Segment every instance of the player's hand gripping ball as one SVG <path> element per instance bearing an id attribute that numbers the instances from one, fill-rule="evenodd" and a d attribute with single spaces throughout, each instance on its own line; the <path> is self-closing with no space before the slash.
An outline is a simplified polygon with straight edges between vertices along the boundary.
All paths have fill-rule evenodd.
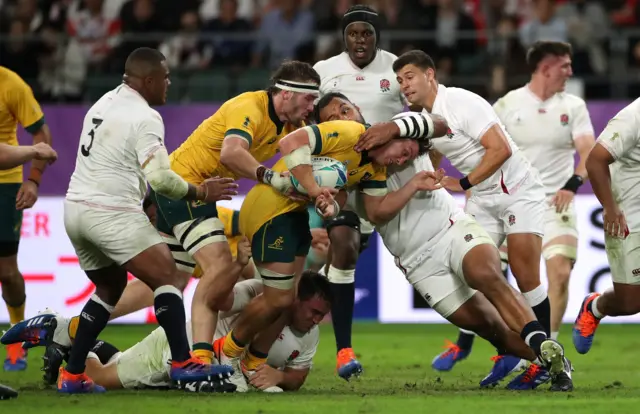
<path id="1" fill-rule="evenodd" d="M 346 185 L 348 176 L 345 165 L 341 162 L 332 158 L 326 157 L 312 157 L 312 167 L 315 180 L 319 187 L 329 187 L 337 189 L 341 189 Z M 307 190 L 303 187 L 295 177 L 291 174 L 290 179 L 292 184 L 296 191 L 302 194 L 307 194 Z"/>

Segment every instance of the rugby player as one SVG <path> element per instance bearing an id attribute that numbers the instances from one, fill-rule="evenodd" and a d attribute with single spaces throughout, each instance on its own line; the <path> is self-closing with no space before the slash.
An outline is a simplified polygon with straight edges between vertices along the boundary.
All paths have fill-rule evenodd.
<path id="1" fill-rule="evenodd" d="M 24 164 L 34 159 L 41 160 L 51 163 L 55 162 L 57 158 L 57 154 L 47 143 L 41 142 L 30 146 L 25 146 L 0 144 L 0 171 L 10 169 Z M 18 397 L 18 393 L 14 390 L 4 385 L 0 384 L 0 399 L 6 399 Z M 17 349 L 18 344 L 11 344 L 12 349 Z M 22 350 L 19 354 L 23 354 Z M 8 358 L 10 363 L 10 358 Z"/>
<path id="2" fill-rule="evenodd" d="M 240 230 L 251 240 L 253 257 L 264 284 L 264 294 L 251 303 L 242 313 L 237 325 L 226 337 L 222 355 L 221 363 L 227 362 L 239 370 L 230 378 L 240 392 L 248 389 L 242 373 L 250 377 L 255 370 L 266 361 L 266 353 L 281 328 L 282 321 L 277 321 L 281 313 L 294 299 L 293 289 L 296 277 L 300 275 L 311 241 L 306 203 L 288 198 L 264 184 L 257 184 L 247 195 L 243 202 L 240 215 Z M 367 201 L 367 211 L 370 219 L 381 222 L 389 220 L 416 191 L 437 188 L 440 176 L 432 172 L 419 173 L 401 190 L 387 194 L 385 182 L 385 163 L 372 163 L 373 154 L 389 159 L 415 157 L 423 149 L 410 140 L 400 140 L 375 149 L 368 154 L 357 154 L 352 148 L 366 127 L 360 118 L 358 122 L 338 120 L 305 127 L 286 136 L 279 144 L 283 157 L 274 167 L 275 171 L 289 171 L 307 191 L 311 200 L 326 200 L 330 206 L 322 211 L 321 216 L 337 215 L 339 207 L 329 190 L 337 190 L 318 186 L 313 177 L 311 165 L 311 156 L 325 156 L 345 163 L 348 177 L 347 188 L 357 187 Z M 447 124 L 440 116 L 431 121 L 429 134 L 445 134 Z M 258 332 L 262 334 L 247 347 Z M 343 192 L 342 205 L 347 197 Z"/>
<path id="3" fill-rule="evenodd" d="M 158 322 L 166 333 L 172 356 L 170 379 L 179 383 L 209 379 L 213 375 L 228 375 L 231 371 L 226 367 L 207 365 L 191 356 L 185 326 L 186 320 L 182 294 L 185 280 L 180 278 L 169 249 L 141 209 L 148 181 L 154 191 L 175 199 L 209 202 L 230 198 L 236 185 L 229 179 L 210 179 L 195 187 L 170 170 L 168 154 L 164 146 L 164 127 L 161 116 L 150 106 L 164 104 L 170 80 L 165 57 L 155 49 L 138 48 L 127 57 L 122 85 L 107 93 L 90 108 L 85 118 L 76 163 L 65 201 L 65 228 L 79 259 L 80 266 L 97 289 L 83 309 L 66 367 L 60 370 L 58 390 L 65 393 L 81 393 L 104 392 L 85 374 L 85 359 L 99 334 L 104 328 L 127 283 L 127 270 L 154 290 L 154 305 Z M 42 315 L 36 320 L 29 320 L 28 329 L 37 330 L 56 320 L 52 315 Z"/>
<path id="4" fill-rule="evenodd" d="M 545 199 L 544 188 L 538 174 L 512 140 L 492 107 L 478 95 L 463 89 L 446 87 L 437 81 L 433 60 L 425 52 L 414 50 L 401 55 L 393 65 L 404 94 L 411 103 L 425 108 L 423 113 L 434 113 L 444 116 L 449 123 L 450 130 L 445 138 L 431 140 L 436 151 L 448 158 L 452 165 L 465 175 L 461 180 L 445 177 L 442 184 L 450 191 L 470 191 L 471 195 L 466 204 L 466 209 L 489 234 L 498 247 L 507 239 L 510 251 L 509 262 L 518 286 L 544 328 L 546 335 L 550 337 L 550 307 L 545 287 L 541 284 L 539 272 L 542 238 L 544 229 Z M 407 122 L 400 131 L 395 123 L 375 125 L 362 135 L 358 148 L 365 150 L 386 142 L 399 133 L 403 136 L 415 131 L 415 125 Z M 498 349 L 498 355 L 492 358 L 494 365 L 489 375 L 481 381 L 481 386 L 492 386 L 524 365 L 522 359 L 506 354 L 503 349 Z M 541 372 L 534 363 L 518 380 L 535 386 L 533 372 Z"/>
<path id="5" fill-rule="evenodd" d="M 538 362 L 534 374 L 536 386 L 551 379 L 553 391 L 567 391 L 573 389 L 569 362 L 565 360 L 562 346 L 554 340 L 548 339 L 543 327 L 536 319 L 532 311 L 502 277 L 498 251 L 491 237 L 474 219 L 460 210 L 451 195 L 442 190 L 415 194 L 395 218 L 386 223 L 374 223 L 386 247 L 395 258 L 396 265 L 433 309 L 455 325 L 476 332 L 496 346 L 520 357 Z M 429 156 L 422 156 L 412 161 L 406 158 L 392 159 L 393 165 L 387 168 L 387 184 L 390 190 L 398 190 L 420 171 L 434 171 Z M 382 124 L 385 129 L 395 125 L 397 135 L 411 136 L 423 142 L 429 128 L 427 114 L 403 115 L 393 122 Z M 336 97 L 321 114 L 320 120 L 338 112 L 343 119 L 357 119 L 357 108 L 344 98 Z M 517 381 L 509 386 L 513 389 L 525 389 L 530 386 Z M 378 155 L 374 160 L 378 162 L 389 162 Z M 366 216 L 366 210 L 361 215 Z"/>
<path id="6" fill-rule="evenodd" d="M 38 197 L 38 188 L 47 165 L 52 156 L 50 147 L 52 140 L 49 128 L 46 124 L 44 115 L 30 88 L 18 74 L 0 65 L 0 144 L 4 158 L 12 154 L 20 157 L 3 166 L 0 172 L 0 283 L 2 287 L 2 297 L 7 307 L 10 323 L 15 324 L 23 320 L 26 296 L 24 279 L 18 268 L 17 257 L 21 232 L 23 210 L 33 207 Z M 18 371 L 26 369 L 27 363 L 23 349 L 18 345 L 13 345 L 7 348 L 7 356 L 2 367 L 6 371 Z M 17 129 L 18 123 L 33 136 L 34 146 L 18 148 Z M 27 180 L 23 181 L 23 164 L 33 159 Z M 15 147 L 10 149 L 5 146 Z"/>
<path id="7" fill-rule="evenodd" d="M 345 51 L 329 59 L 317 62 L 314 66 L 321 79 L 320 92 L 321 97 L 336 92 L 346 94 L 360 109 L 367 122 L 372 123 L 387 121 L 394 115 L 402 111 L 405 105 L 405 101 L 392 69 L 392 63 L 397 57 L 393 54 L 379 48 L 381 20 L 377 12 L 368 6 L 356 5 L 347 10 L 341 20 L 341 31 Z M 352 324 L 355 299 L 355 270 L 359 255 L 368 245 L 368 241 L 373 231 L 373 225 L 354 213 L 357 190 L 352 190 L 342 211 L 333 219 L 325 222 L 325 227 L 330 239 L 328 261 L 324 270 L 332 285 L 334 301 L 331 314 L 337 349 L 337 373 L 343 378 L 347 379 L 362 372 L 362 366 L 356 358 L 352 346 Z M 315 216 L 315 210 L 311 210 L 310 215 Z M 316 252 L 310 252 L 310 256 L 314 256 Z"/>
<path id="8" fill-rule="evenodd" d="M 577 96 L 564 92 L 566 81 L 572 75 L 571 62 L 572 49 L 569 43 L 550 41 L 538 41 L 528 50 L 527 57 L 528 65 L 532 73 L 530 81 L 527 85 L 510 92 L 494 104 L 494 109 L 514 141 L 540 175 L 545 191 L 547 201 L 544 219 L 544 234 L 542 242 L 542 254 L 545 260 L 548 280 L 548 291 L 551 313 L 551 338 L 557 339 L 568 300 L 570 274 L 577 257 L 578 234 L 574 203 L 574 196 L 587 177 L 585 163 L 589 152 L 595 143 L 594 131 L 585 102 Z M 435 360 L 433 365 L 435 369 L 449 371 L 455 363 L 469 355 L 473 341 L 473 333 L 466 333 L 461 331 L 457 342 Z M 574 155 L 578 151 L 579 163 L 574 167 Z M 544 134 L 540 133 L 540 124 L 545 124 Z"/>
<path id="9" fill-rule="evenodd" d="M 636 99 L 613 117 L 598 138 L 586 161 L 586 167 L 595 194 L 603 208 L 603 221 L 605 233 L 605 247 L 613 281 L 613 288 L 601 293 L 591 293 L 583 301 L 573 329 L 573 343 L 579 353 L 584 354 L 590 350 L 596 330 L 602 318 L 606 316 L 621 316 L 637 314 L 640 310 L 638 298 L 640 294 L 640 184 L 640 99 Z"/>
<path id="10" fill-rule="evenodd" d="M 273 75 L 269 90 L 244 93 L 224 103 L 216 113 L 202 123 L 170 157 L 171 169 L 189 183 L 198 184 L 211 176 L 248 178 L 269 186 L 281 193 L 288 193 L 291 188 L 289 177 L 259 164 L 277 155 L 279 139 L 301 126 L 313 108 L 313 102 L 317 98 L 320 81 L 319 76 L 309 64 L 290 60 L 282 64 Z M 152 191 L 151 196 L 158 209 L 158 230 L 164 234 L 164 239 L 171 247 L 179 269 L 184 272 L 192 273 L 197 263 L 203 273 L 195 291 L 192 306 L 193 348 L 195 355 L 207 362 L 213 361 L 212 341 L 219 307 L 230 293 L 242 270 L 241 266 L 234 262 L 215 205 L 171 200 Z"/>

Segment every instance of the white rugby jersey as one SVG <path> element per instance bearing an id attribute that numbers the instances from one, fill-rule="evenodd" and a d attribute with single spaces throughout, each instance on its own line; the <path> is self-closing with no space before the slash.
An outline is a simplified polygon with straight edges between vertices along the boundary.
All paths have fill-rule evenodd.
<path id="1" fill-rule="evenodd" d="M 469 174 L 480 162 L 485 153 L 485 149 L 479 141 L 491 126 L 497 125 L 502 129 L 511 147 L 512 155 L 494 174 L 472 188 L 472 192 L 476 194 L 511 193 L 528 175 L 532 171 L 530 165 L 511 138 L 495 112 L 489 103 L 477 94 L 464 89 L 452 87 L 448 88 L 439 84 L 437 94 L 431 113 L 441 115 L 448 121 L 449 131 L 444 137 L 431 139 L 434 148 L 445 156 L 455 168 L 465 175 Z"/>
<path id="2" fill-rule="evenodd" d="M 147 190 L 147 184 L 141 166 L 155 151 L 164 146 L 164 128 L 163 121 L 159 113 L 150 107 L 144 98 L 129 86 L 123 84 L 103 96 L 90 108 L 85 117 L 76 160 L 76 166 L 71 178 L 66 198 L 70 201 L 81 202 L 100 207 L 141 211 L 141 205 Z"/>
<path id="3" fill-rule="evenodd" d="M 312 367 L 313 358 L 316 353 L 319 342 L 319 329 L 316 325 L 308 333 L 300 333 L 286 326 L 280 334 L 278 338 L 269 351 L 267 361 L 268 365 L 278 369 L 290 368 L 301 369 L 307 369 Z M 252 298 L 262 291 L 262 281 L 254 279 L 241 282 L 235 285 L 234 290 L 236 298 L 241 297 L 245 303 L 234 303 L 234 308 L 242 309 L 249 303 Z M 240 314 L 239 312 L 229 316 L 222 312 L 216 328 L 215 339 L 218 339 L 227 335 L 234 326 Z"/>
<path id="4" fill-rule="evenodd" d="M 343 94 L 359 107 L 366 122 L 371 124 L 388 121 L 396 114 L 403 111 L 405 104 L 405 99 L 401 91 L 392 67 L 393 63 L 397 58 L 394 54 L 378 49 L 374 60 L 362 70 L 353 63 L 346 52 L 325 60 L 317 62 L 313 67 L 321 77 L 320 96 L 324 95 L 330 92 L 339 92 Z"/>
<path id="5" fill-rule="evenodd" d="M 444 188 L 432 192 L 426 191 L 418 192 L 392 220 L 381 226 L 375 226 L 385 246 L 394 257 L 397 266 L 407 275 L 424 260 L 424 252 L 436 243 L 441 238 L 454 222 L 465 215 L 464 211 L 460 208 L 453 197 Z M 387 186 L 390 191 L 396 191 L 409 182 L 419 171 L 435 171 L 427 154 L 423 155 L 402 166 L 389 166 L 387 170 Z"/>
<path id="6" fill-rule="evenodd" d="M 610 120 L 608 124 L 596 141 L 606 148 L 615 160 L 610 166 L 613 195 L 620 208 L 624 213 L 630 232 L 640 232 L 640 98 L 636 100 L 624 108 Z"/>
<path id="7" fill-rule="evenodd" d="M 508 93 L 494 104 L 494 108 L 513 140 L 539 174 L 547 195 L 555 194 L 571 178 L 575 171 L 574 160 L 575 151 L 574 140 L 580 136 L 589 135 L 594 136 L 594 131 L 585 102 L 577 96 L 566 93 L 558 93 L 545 101 L 540 100 L 528 87 L 524 86 Z"/>

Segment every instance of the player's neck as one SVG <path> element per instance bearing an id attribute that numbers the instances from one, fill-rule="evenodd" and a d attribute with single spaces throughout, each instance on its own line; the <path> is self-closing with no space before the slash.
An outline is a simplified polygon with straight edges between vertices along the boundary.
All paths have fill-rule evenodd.
<path id="1" fill-rule="evenodd" d="M 432 111 L 437 95 L 438 91 L 438 84 L 435 79 L 431 81 L 429 91 L 426 95 L 423 101 L 418 104 L 420 106 L 430 112 Z"/>
<path id="2" fill-rule="evenodd" d="M 551 89 L 545 85 L 544 81 L 536 77 L 532 77 L 530 81 L 526 87 L 537 97 L 543 102 L 554 96 L 556 92 Z"/>
<path id="3" fill-rule="evenodd" d="M 284 104 L 283 99 L 281 93 L 279 93 L 272 96 L 273 106 L 276 115 L 281 122 L 286 122 L 289 120 L 288 119 L 283 108 Z"/>

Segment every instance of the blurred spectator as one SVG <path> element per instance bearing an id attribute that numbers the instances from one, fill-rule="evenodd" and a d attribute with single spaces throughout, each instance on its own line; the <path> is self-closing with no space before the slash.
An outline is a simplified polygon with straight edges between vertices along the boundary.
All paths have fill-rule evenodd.
<path id="1" fill-rule="evenodd" d="M 44 17 L 38 6 L 37 0 L 18 0 L 13 19 L 22 21 L 26 26 L 26 33 L 34 33 L 38 31 L 44 22 Z"/>
<path id="2" fill-rule="evenodd" d="M 316 40 L 316 52 L 315 61 L 325 60 L 342 52 L 344 48 L 343 38 L 343 34 L 339 32 L 341 18 L 344 14 L 353 4 L 353 0 L 334 0 L 330 2 L 329 0 L 316 0 L 312 5 L 310 9 L 315 17 L 315 26 L 317 31 Z"/>
<path id="3" fill-rule="evenodd" d="M 573 64 L 574 73 L 578 75 L 594 73 L 601 74 L 605 73 L 607 68 L 607 58 L 603 47 L 609 33 L 609 21 L 605 10 L 601 4 L 593 1 L 581 0 L 575 0 L 561 6 L 558 11 L 558 16 L 562 17 L 567 23 L 569 38 L 574 49 Z"/>
<path id="4" fill-rule="evenodd" d="M 120 48 L 122 56 L 126 57 L 135 49 L 141 47 L 146 47 L 157 48 L 163 38 L 154 38 L 164 31 L 157 16 L 154 0 L 132 0 L 124 4 L 120 12 L 120 18 L 122 26 L 122 31 L 125 37 Z"/>
<path id="5" fill-rule="evenodd" d="M 491 70 L 490 87 L 488 91 L 489 98 L 496 98 L 500 97 L 513 87 L 520 84 L 519 77 L 523 75 L 527 75 L 529 70 L 526 64 L 526 51 L 521 44 L 517 36 L 518 30 L 518 19 L 514 16 L 504 16 L 497 25 L 496 38 L 490 43 L 492 56 L 495 63 Z M 509 84 L 509 80 L 514 80 L 513 84 Z"/>
<path id="6" fill-rule="evenodd" d="M 636 8 L 638 5 L 638 0 L 607 0 L 604 4 L 609 12 L 609 16 L 612 23 L 618 26 L 635 26 L 639 20 L 636 12 Z"/>
<path id="7" fill-rule="evenodd" d="M 62 36 L 62 32 L 54 26 L 45 26 L 42 31 L 42 40 L 43 44 L 40 59 L 40 66 L 41 70 L 38 80 L 41 92 L 41 99 L 50 101 L 75 102 L 81 101 L 84 83 L 87 72 L 87 65 L 79 42 L 70 42 Z"/>
<path id="8" fill-rule="evenodd" d="M 265 1 L 263 0 L 237 0 L 237 17 L 246 21 L 253 21 L 257 13 L 264 5 Z M 199 13 L 202 20 L 206 22 L 219 18 L 220 16 L 223 0 L 202 0 L 199 10 Z"/>
<path id="9" fill-rule="evenodd" d="M 312 61 L 314 50 L 314 23 L 313 16 L 309 10 L 303 9 L 297 0 L 280 0 L 277 8 L 265 15 L 260 26 L 252 64 L 259 67 L 268 54 L 268 68 L 276 68 L 284 59 L 295 59 Z"/>
<path id="10" fill-rule="evenodd" d="M 234 39 L 233 36 L 250 36 L 253 29 L 249 21 L 239 17 L 238 12 L 238 0 L 220 0 L 218 17 L 207 23 L 203 31 L 216 36 L 212 42 L 214 49 L 214 62 L 216 66 L 220 65 L 225 66 L 249 66 L 251 59 L 251 50 L 254 43 L 248 39 Z M 224 38 L 227 34 L 231 38 Z"/>
<path id="11" fill-rule="evenodd" d="M 27 23 L 23 20 L 13 20 L 9 25 L 8 38 L 6 42 L 0 43 L 0 65 L 4 66 L 14 71 L 27 80 L 33 80 L 37 78 L 39 71 L 37 57 L 38 49 L 34 40 L 29 38 L 28 28 Z"/>
<path id="12" fill-rule="evenodd" d="M 171 32 L 179 30 L 181 25 L 181 18 L 186 12 L 191 11 L 197 12 L 200 5 L 200 0 L 154 0 L 155 2 L 158 21 L 165 31 L 169 31 Z"/>
<path id="13" fill-rule="evenodd" d="M 196 11 L 186 11 L 181 17 L 181 27 L 179 32 L 160 45 L 159 50 L 164 54 L 167 59 L 167 63 L 170 68 L 181 68 L 189 70 L 200 69 L 204 69 L 209 66 L 213 56 L 213 46 L 207 41 L 200 36 L 200 22 L 199 17 Z"/>
<path id="14" fill-rule="evenodd" d="M 532 17 L 521 26 L 520 31 L 520 40 L 523 46 L 527 48 L 537 41 L 542 40 L 561 41 L 568 42 L 568 33 L 567 22 L 557 14 L 557 7 L 554 0 L 533 0 L 532 3 L 534 13 Z"/>
<path id="15" fill-rule="evenodd" d="M 114 48 L 119 44 L 120 40 L 121 22 L 116 18 L 109 17 L 106 13 L 103 0 L 84 0 L 83 2 L 76 0 L 70 8 L 68 13 L 67 30 L 73 41 L 78 42 L 83 52 L 84 57 L 92 69 L 101 71 L 105 69 L 106 59 Z"/>
<path id="16" fill-rule="evenodd" d="M 68 11 L 74 0 L 48 0 L 45 4 L 43 11 L 46 17 L 48 29 L 49 30 L 53 29 L 61 31 L 65 30 Z"/>

